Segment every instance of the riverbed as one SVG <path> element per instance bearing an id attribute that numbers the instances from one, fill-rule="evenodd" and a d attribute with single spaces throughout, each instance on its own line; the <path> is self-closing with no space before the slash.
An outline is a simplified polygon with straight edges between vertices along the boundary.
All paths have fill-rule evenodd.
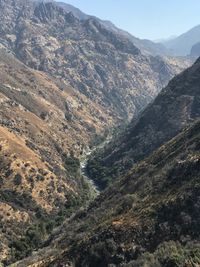
<path id="1" fill-rule="evenodd" d="M 102 149 L 105 145 L 109 143 L 112 138 L 112 135 L 108 135 L 106 139 L 103 142 L 96 146 L 91 149 L 87 148 L 87 149 L 82 157 L 81 156 L 80 163 L 80 168 L 81 174 L 83 177 L 85 181 L 88 185 L 90 189 L 90 194 L 91 200 L 96 198 L 100 193 L 101 191 L 97 184 L 92 180 L 92 177 L 89 177 L 89 176 L 86 169 L 88 161 L 91 157 L 93 153 L 94 153 L 98 150 Z"/>

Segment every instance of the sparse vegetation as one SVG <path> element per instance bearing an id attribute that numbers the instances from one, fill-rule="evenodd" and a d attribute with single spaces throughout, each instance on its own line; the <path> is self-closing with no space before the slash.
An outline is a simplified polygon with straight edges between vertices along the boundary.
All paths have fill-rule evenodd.
<path id="1" fill-rule="evenodd" d="M 200 263 L 200 249 L 199 244 L 200 232 L 199 225 L 200 221 L 199 204 L 200 187 L 199 178 L 199 166 L 200 154 L 196 147 L 198 145 L 200 137 L 200 122 L 198 122 L 189 129 L 185 129 L 182 133 L 154 153 L 148 158 L 140 163 L 132 169 L 123 177 L 105 190 L 100 197 L 89 206 L 85 216 L 85 212 L 80 222 L 78 214 L 71 223 L 66 226 L 66 232 L 70 231 L 74 231 L 72 237 L 78 236 L 78 231 L 84 231 L 83 236 L 79 239 L 74 241 L 65 239 L 66 245 L 71 247 L 70 254 L 66 253 L 66 259 L 73 257 L 77 266 L 106 266 L 110 264 L 114 266 L 147 267 L 197 267 Z M 75 224 L 77 230 L 72 230 Z"/>
<path id="2" fill-rule="evenodd" d="M 9 0 L 0 0 L 0 38 L 1 42 L 0 57 L 0 191 L 0 238 L 0 258 L 6 266 L 29 255 L 38 248 L 45 246 L 41 253 L 43 258 L 51 245 L 59 258 L 57 266 L 65 266 L 69 260 L 79 267 L 117 265 L 139 260 L 152 259 L 152 264 L 160 264 L 166 267 L 178 267 L 189 259 L 189 263 L 194 265 L 198 263 L 198 247 L 192 256 L 187 248 L 188 240 L 199 239 L 199 185 L 197 177 L 200 169 L 197 162 L 191 162 L 188 155 L 198 156 L 198 147 L 190 147 L 187 142 L 190 138 L 184 139 L 184 146 L 175 142 L 168 148 L 169 155 L 160 152 L 138 166 L 134 164 L 149 155 L 163 143 L 171 138 L 181 130 L 182 126 L 199 116 L 199 81 L 195 75 L 186 81 L 187 71 L 176 90 L 174 82 L 169 85 L 171 94 L 164 102 L 154 104 L 151 112 L 142 113 L 139 127 L 129 127 L 123 131 L 124 135 L 118 139 L 118 125 L 128 121 L 139 114 L 177 72 L 178 73 L 190 64 L 187 59 L 177 59 L 150 55 L 146 40 L 139 45 L 147 47 L 142 52 L 134 43 L 134 39 L 111 24 L 92 17 L 77 19 L 72 12 L 68 12 L 56 1 Z M 94 186 L 86 183 L 81 173 L 80 160 L 88 147 L 92 149 L 103 141 L 115 124 L 112 145 L 91 157 L 86 170 L 92 179 L 105 191 L 92 202 L 91 201 L 96 194 Z M 172 249 L 178 253 L 171 252 L 169 247 L 159 249 L 165 240 L 177 240 L 183 248 Z M 178 148 L 184 150 L 186 144 L 188 149 L 183 156 L 181 165 L 177 165 Z M 189 83 L 191 95 L 186 89 Z M 39 265 L 50 265 L 41 261 Z M 82 206 L 81 212 L 74 214 Z M 35 251 L 32 256 L 37 258 Z M 153 121 L 155 117 L 159 124 Z M 168 103 L 172 104 L 166 109 Z"/>
<path id="3" fill-rule="evenodd" d="M 22 176 L 20 174 L 16 174 L 13 181 L 16 186 L 17 186 L 21 185 L 22 181 Z"/>

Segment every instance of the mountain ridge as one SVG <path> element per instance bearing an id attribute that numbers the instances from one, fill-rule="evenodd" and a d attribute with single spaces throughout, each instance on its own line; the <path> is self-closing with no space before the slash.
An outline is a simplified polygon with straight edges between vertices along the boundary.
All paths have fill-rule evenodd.
<path id="1" fill-rule="evenodd" d="M 29 258 L 10 266 L 14 267 L 31 266 L 46 266 L 57 267 L 66 264 L 70 266 L 107 266 L 111 264 L 115 266 L 130 266 L 139 267 L 151 266 L 166 267 L 170 265 L 181 267 L 199 263 L 199 239 L 200 235 L 198 225 L 200 219 L 198 210 L 199 204 L 199 192 L 200 188 L 198 176 L 199 172 L 199 154 L 200 124 L 198 120 L 190 126 L 186 127 L 183 131 L 129 171 L 126 175 L 104 191 L 90 206 L 87 211 L 81 211 L 62 226 L 49 241 L 48 246 Z"/>
<path id="2" fill-rule="evenodd" d="M 194 45 L 200 41 L 199 34 L 200 36 L 200 25 L 197 25 L 186 32 L 177 37 L 176 38 L 163 43 L 166 47 L 167 48 L 171 50 L 171 52 L 179 56 L 185 56 L 190 55 L 191 50 L 193 45 Z"/>
<path id="3" fill-rule="evenodd" d="M 175 135 L 186 125 L 200 115 L 198 106 L 199 104 L 199 97 L 198 82 L 199 78 L 198 74 L 200 65 L 200 60 L 198 59 L 193 66 L 183 72 L 170 81 L 167 87 L 161 91 L 161 92 L 151 104 L 140 114 L 136 120 L 133 120 L 129 127 L 123 132 L 101 152 L 89 161 L 88 168 L 89 173 L 97 183 L 99 178 L 101 186 L 105 187 L 109 180 L 103 180 L 109 178 L 112 182 L 112 176 L 117 176 L 117 172 L 122 172 L 128 169 L 146 156 L 153 152 L 153 150 L 157 148 Z"/>
<path id="4" fill-rule="evenodd" d="M 66 11 L 71 12 L 78 18 L 84 20 L 91 18 L 97 19 L 101 24 L 109 30 L 113 31 L 129 39 L 131 42 L 145 53 L 155 55 L 166 55 L 170 54 L 162 43 L 158 44 L 152 41 L 145 39 L 141 39 L 136 37 L 132 35 L 126 31 L 122 30 L 117 27 L 110 21 L 108 21 L 102 20 L 94 16 L 88 15 L 71 5 L 61 2 L 57 2 L 55 3 L 63 7 Z"/>
<path id="5" fill-rule="evenodd" d="M 0 196 L 2 204 L 0 208 L 1 228 L 0 236 L 2 241 L 0 245 L 0 259 L 7 264 L 27 256 L 47 240 L 51 232 L 75 211 L 92 199 L 90 186 L 80 172 L 80 160 L 95 142 L 99 142 L 112 129 L 136 116 L 157 94 L 168 82 L 173 76 L 181 71 L 190 64 L 187 60 L 148 55 L 143 54 L 129 39 L 107 29 L 97 20 L 93 18 L 81 21 L 72 14 L 50 2 L 22 0 L 0 0 L 0 65 L 1 69 L 0 76 L 0 156 L 1 160 L 0 177 Z"/>

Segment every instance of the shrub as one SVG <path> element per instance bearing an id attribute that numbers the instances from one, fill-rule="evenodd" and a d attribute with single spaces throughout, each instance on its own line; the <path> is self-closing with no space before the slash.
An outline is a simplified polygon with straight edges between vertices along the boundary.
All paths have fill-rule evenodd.
<path id="1" fill-rule="evenodd" d="M 20 174 L 16 174 L 13 181 L 16 186 L 19 186 L 22 182 L 22 176 Z"/>
<path id="2" fill-rule="evenodd" d="M 80 167 L 80 163 L 79 159 L 78 159 L 71 155 L 72 156 L 68 156 L 65 154 L 63 154 L 62 157 L 65 167 L 68 172 L 73 174 L 77 174 L 78 170 L 79 172 Z"/>

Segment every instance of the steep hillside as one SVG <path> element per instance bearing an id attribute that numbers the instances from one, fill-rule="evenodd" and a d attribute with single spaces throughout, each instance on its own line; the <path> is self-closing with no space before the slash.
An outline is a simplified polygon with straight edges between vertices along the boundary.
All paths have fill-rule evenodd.
<path id="1" fill-rule="evenodd" d="M 169 55 L 171 54 L 162 43 L 155 43 L 149 40 L 144 39 L 140 39 L 123 30 L 116 27 L 113 23 L 109 21 L 105 21 L 93 16 L 85 14 L 80 10 L 73 6 L 62 2 L 58 2 L 56 3 L 59 7 L 60 6 L 66 10 L 68 12 L 72 12 L 74 16 L 81 20 L 86 20 L 92 18 L 96 19 L 101 24 L 107 29 L 110 31 L 114 32 L 119 35 L 128 39 L 137 47 L 142 51 L 142 53 L 154 55 Z"/>
<path id="2" fill-rule="evenodd" d="M 196 58 L 200 56 L 200 42 L 199 42 L 195 44 L 194 44 L 191 49 L 190 56 Z"/>
<path id="3" fill-rule="evenodd" d="M 86 20 L 90 18 L 91 16 L 88 15 L 83 12 L 79 9 L 69 4 L 62 2 L 55 2 L 53 3 L 63 8 L 65 11 L 73 13 L 74 16 L 80 20 Z"/>
<path id="4" fill-rule="evenodd" d="M 200 121 L 185 129 L 171 141 L 162 146 L 148 158 L 133 168 L 123 177 L 102 193 L 96 201 L 85 211 L 80 212 L 63 225 L 46 244 L 46 247 L 31 257 L 12 266 L 18 267 L 25 266 L 50 266 L 54 267 L 63 266 L 96 266 L 124 266 L 143 267 L 147 266 L 154 267 L 181 267 L 198 266 L 200 262 L 200 236 L 199 225 L 200 221 L 199 202 L 200 185 L 199 181 L 200 167 Z"/>
<path id="5" fill-rule="evenodd" d="M 171 50 L 172 54 L 179 56 L 185 56 L 190 55 L 191 47 L 200 41 L 200 25 L 197 25 L 197 26 L 193 28 L 179 36 L 175 38 L 163 43 L 164 45 L 167 49 Z"/>
<path id="6" fill-rule="evenodd" d="M 108 125 L 112 127 L 113 120 L 109 114 L 93 103 L 83 95 L 78 94 L 71 86 L 67 86 L 59 81 L 50 77 L 44 73 L 30 69 L 10 55 L 6 54 L 5 50 L 0 50 L 0 101 L 1 105 L 0 113 L 0 193 L 1 207 L 0 211 L 2 232 L 1 233 L 0 259 L 6 258 L 10 251 L 6 245 L 22 236 L 30 226 L 42 222 L 52 226 L 62 221 L 63 214 L 68 217 L 73 210 L 84 203 L 90 196 L 90 188 L 80 175 L 80 164 L 78 158 L 85 151 L 96 134 L 101 135 Z M 23 232 L 21 227 L 24 223 Z"/>
<path id="7" fill-rule="evenodd" d="M 130 40 L 119 34 L 106 28 L 99 21 L 94 18 L 86 20 L 80 20 L 71 13 L 68 13 L 62 8 L 53 3 L 34 3 L 26 0 L 26 4 L 19 0 L 1 0 L 0 21 L 2 21 L 0 32 L 0 42 L 10 50 L 24 63 L 30 67 L 47 73 L 70 85 L 98 105 L 100 105 L 109 111 L 111 115 L 119 118 L 117 120 L 131 118 L 139 112 L 160 90 L 173 76 L 188 66 L 188 62 L 173 58 L 167 61 L 159 57 L 145 56 L 141 54 L 140 50 L 136 48 Z"/>
<path id="8" fill-rule="evenodd" d="M 200 89 L 199 85 L 200 81 L 200 60 L 197 60 L 193 66 L 182 73 L 169 82 L 168 86 L 160 93 L 153 103 L 152 103 L 139 115 L 138 119 L 134 120 L 126 130 L 117 137 L 110 144 L 91 159 L 88 166 L 88 172 L 93 179 L 103 187 L 104 187 L 115 178 L 120 173 L 126 172 L 130 168 L 139 161 L 143 159 L 165 142 L 173 137 L 185 126 L 200 116 Z"/>
<path id="9" fill-rule="evenodd" d="M 95 18 L 80 20 L 75 16 L 53 2 L 43 1 L 17 0 L 0 0 L 0 138 L 0 205 L 1 231 L 0 260 L 11 261 L 29 255 L 31 251 L 40 246 L 43 241 L 47 239 L 53 228 L 57 226 L 91 198 L 91 191 L 89 185 L 80 173 L 80 159 L 88 149 L 97 137 L 101 139 L 104 134 L 121 123 L 129 120 L 134 116 L 152 100 L 171 77 L 188 66 L 189 62 L 171 58 L 164 59 L 160 57 L 146 56 L 128 39 L 107 28 Z"/>

